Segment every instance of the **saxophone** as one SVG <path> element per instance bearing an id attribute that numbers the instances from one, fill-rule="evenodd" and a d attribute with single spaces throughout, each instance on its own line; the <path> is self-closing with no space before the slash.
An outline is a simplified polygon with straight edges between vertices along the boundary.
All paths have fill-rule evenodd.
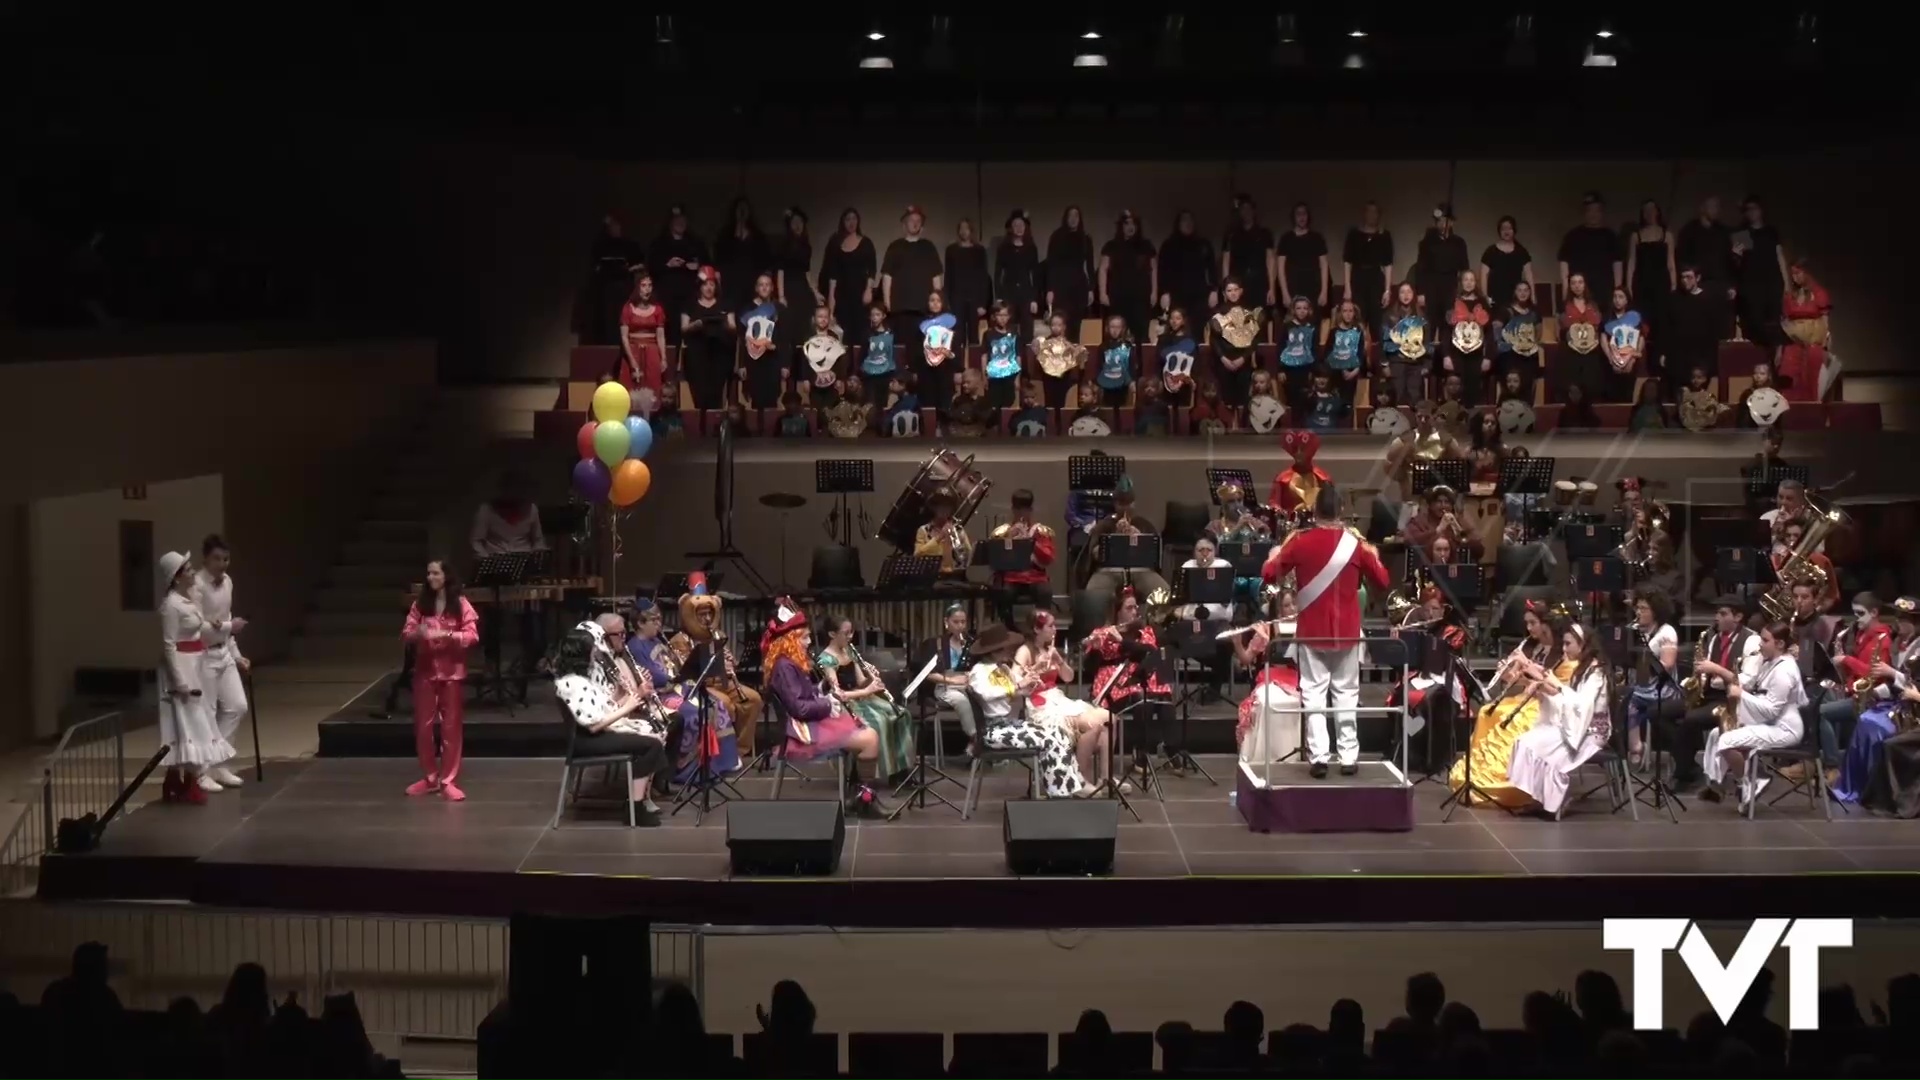
<path id="1" fill-rule="evenodd" d="M 1698 708 L 1704 704 L 1708 683 L 1706 674 L 1699 670 L 1699 665 L 1706 661 L 1706 644 L 1713 631 L 1708 630 L 1702 632 L 1696 642 L 1693 658 L 1694 671 L 1680 684 L 1684 693 L 1686 708 L 1691 709 Z"/>

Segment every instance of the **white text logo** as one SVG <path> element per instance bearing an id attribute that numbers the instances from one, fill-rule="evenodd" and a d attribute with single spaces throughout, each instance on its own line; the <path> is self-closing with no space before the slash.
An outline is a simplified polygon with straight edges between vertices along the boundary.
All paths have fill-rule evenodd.
<path id="1" fill-rule="evenodd" d="M 1633 952 L 1633 1012 L 1635 1029 L 1656 1030 L 1664 1027 L 1663 955 L 1676 948 L 1720 1021 L 1727 1023 L 1777 946 L 1788 949 L 1789 1028 L 1810 1031 L 1818 1027 L 1819 953 L 1823 947 L 1852 947 L 1852 920 L 1764 918 L 1755 920 L 1729 962 L 1723 964 L 1696 924 L 1687 919 L 1603 919 L 1603 948 Z"/>

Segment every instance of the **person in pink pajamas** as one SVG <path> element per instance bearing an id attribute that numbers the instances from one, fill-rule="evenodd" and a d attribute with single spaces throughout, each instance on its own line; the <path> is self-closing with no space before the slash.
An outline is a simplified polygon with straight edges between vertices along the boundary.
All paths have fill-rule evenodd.
<path id="1" fill-rule="evenodd" d="M 407 788 L 407 795 L 414 796 L 437 792 L 451 802 L 466 798 L 455 782 L 461 761 L 467 651 L 479 641 L 479 621 L 474 609 L 462 594 L 458 580 L 444 559 L 428 562 L 425 585 L 409 609 L 402 635 L 415 649 L 413 681 L 414 721 L 417 753 L 423 777 Z M 439 720 L 439 746 L 436 754 L 434 721 Z"/>

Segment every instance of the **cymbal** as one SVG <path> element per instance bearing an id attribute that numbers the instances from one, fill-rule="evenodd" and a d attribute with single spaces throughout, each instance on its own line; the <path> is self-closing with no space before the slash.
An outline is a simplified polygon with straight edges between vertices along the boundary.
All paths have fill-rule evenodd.
<path id="1" fill-rule="evenodd" d="M 798 509 L 806 504 L 807 499 L 801 495 L 781 492 L 772 492 L 760 496 L 759 501 L 763 505 L 776 510 L 787 511 Z"/>

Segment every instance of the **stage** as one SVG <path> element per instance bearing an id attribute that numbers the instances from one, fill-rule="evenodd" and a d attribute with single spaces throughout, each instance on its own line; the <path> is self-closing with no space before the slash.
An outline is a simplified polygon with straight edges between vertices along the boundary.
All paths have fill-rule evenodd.
<path id="1" fill-rule="evenodd" d="M 211 797 L 206 807 L 151 804 L 112 824 L 96 852 L 45 858 L 39 894 L 47 899 L 140 899 L 279 909 L 499 916 L 518 911 L 643 911 L 659 921 L 727 925 L 939 927 L 1155 926 L 1505 920 L 1572 921 L 1620 915 L 1910 915 L 1920 870 L 1920 826 L 1838 809 L 1831 824 L 1797 795 L 1745 822 L 1728 806 L 1688 800 L 1677 825 L 1643 805 L 1639 824 L 1607 814 L 1604 793 L 1574 807 L 1562 823 L 1477 808 L 1443 822 L 1442 785 L 1417 785 L 1415 829 L 1403 833 L 1265 834 L 1250 832 L 1228 799 L 1233 763 L 1212 755 L 1203 760 L 1222 786 L 1191 777 L 1168 780 L 1166 801 L 1135 794 L 1140 823 L 1122 812 L 1114 874 L 1102 879 L 1016 878 L 1007 871 L 1002 848 L 1003 800 L 1022 792 L 1025 772 L 1009 765 L 992 776 L 972 822 L 934 803 L 893 823 L 850 822 L 839 872 L 825 879 L 731 879 L 723 808 L 696 826 L 690 809 L 654 829 L 627 829 L 622 804 L 592 801 L 569 809 L 559 830 L 549 830 L 561 771 L 555 759 L 471 759 L 462 774 L 465 803 L 401 794 L 416 772 L 405 759 L 326 759 L 272 766 L 266 783 Z M 790 781 L 788 798 L 824 798 L 831 780 Z M 754 775 L 738 783 L 747 795 L 764 799 L 771 780 Z"/>

